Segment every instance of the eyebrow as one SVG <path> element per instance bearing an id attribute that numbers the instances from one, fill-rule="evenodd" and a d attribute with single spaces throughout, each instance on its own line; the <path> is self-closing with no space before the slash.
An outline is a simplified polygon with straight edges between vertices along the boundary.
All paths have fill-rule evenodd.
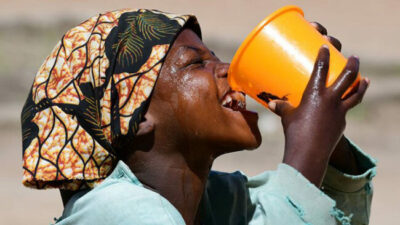
<path id="1" fill-rule="evenodd" d="M 192 46 L 184 45 L 185 46 L 181 46 L 181 48 L 190 49 L 195 51 L 201 54 L 205 52 L 205 50 Z M 215 56 L 216 56 L 215 52 L 210 50 L 209 50 L 212 55 Z"/>
<path id="2" fill-rule="evenodd" d="M 201 49 L 196 47 L 185 45 L 183 46 L 181 46 L 181 48 L 190 49 L 200 53 L 204 52 L 205 51 Z"/>

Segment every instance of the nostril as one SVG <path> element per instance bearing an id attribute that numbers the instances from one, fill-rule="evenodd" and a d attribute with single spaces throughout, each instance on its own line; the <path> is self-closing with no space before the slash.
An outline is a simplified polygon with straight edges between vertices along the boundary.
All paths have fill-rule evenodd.
<path id="1" fill-rule="evenodd" d="M 225 73 L 223 74 L 218 76 L 221 78 L 227 78 L 227 75 L 229 74 Z"/>

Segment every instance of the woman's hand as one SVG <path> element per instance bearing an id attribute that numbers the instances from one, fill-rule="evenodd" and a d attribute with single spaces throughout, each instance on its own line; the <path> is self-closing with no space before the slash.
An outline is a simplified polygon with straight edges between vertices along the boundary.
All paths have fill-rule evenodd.
<path id="1" fill-rule="evenodd" d="M 306 88 L 299 106 L 295 109 L 288 101 L 277 100 L 269 102 L 269 108 L 281 117 L 285 136 L 285 150 L 283 162 L 295 168 L 319 188 L 331 155 L 335 147 L 342 136 L 343 131 L 345 127 L 345 116 L 348 110 L 360 103 L 370 81 L 365 78 L 360 81 L 358 88 L 344 99 L 341 98 L 345 92 L 355 80 L 357 76 L 359 68 L 359 59 L 353 56 L 349 58 L 345 67 L 335 82 L 330 86 L 326 88 L 326 80 L 329 67 L 329 50 L 327 46 L 321 46 L 311 77 Z"/>

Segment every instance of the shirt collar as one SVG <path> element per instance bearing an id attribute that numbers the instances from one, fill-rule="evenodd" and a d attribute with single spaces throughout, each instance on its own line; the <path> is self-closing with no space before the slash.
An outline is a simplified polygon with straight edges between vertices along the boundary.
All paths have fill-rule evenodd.
<path id="1" fill-rule="evenodd" d="M 112 179 L 125 179 L 131 183 L 143 187 L 143 185 L 139 180 L 133 173 L 127 165 L 121 160 L 119 160 L 116 166 L 111 174 L 110 174 L 109 178 Z"/>

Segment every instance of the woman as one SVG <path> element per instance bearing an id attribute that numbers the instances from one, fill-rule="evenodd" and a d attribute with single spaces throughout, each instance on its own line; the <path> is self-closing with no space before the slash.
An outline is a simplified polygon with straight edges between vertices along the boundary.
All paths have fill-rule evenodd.
<path id="1" fill-rule="evenodd" d="M 238 172 L 230 174 L 210 171 L 214 159 L 223 154 L 240 150 L 257 148 L 262 140 L 257 124 L 258 114 L 246 110 L 244 94 L 231 90 L 226 80 L 229 64 L 221 62 L 202 42 L 199 26 L 194 16 L 169 14 L 153 10 L 119 10 L 95 16 L 67 32 L 39 70 L 22 113 L 24 160 L 24 185 L 37 188 L 60 187 L 65 208 L 57 224 L 334 224 L 367 224 L 372 194 L 370 181 L 374 174 L 375 162 L 343 136 L 346 112 L 360 102 L 370 81 L 362 79 L 357 89 L 344 99 L 340 97 L 355 79 L 359 65 L 358 57 L 350 57 L 341 75 L 331 87 L 324 87 L 329 64 L 329 51 L 325 45 L 321 48 L 309 83 L 299 107 L 295 108 L 285 101 L 273 101 L 269 103 L 270 109 L 281 117 L 285 135 L 285 152 L 283 162 L 276 171 L 269 171 L 251 178 Z M 340 49 L 340 42 L 327 36 L 331 43 Z M 326 36 L 326 30 L 315 22 L 315 27 Z"/>

